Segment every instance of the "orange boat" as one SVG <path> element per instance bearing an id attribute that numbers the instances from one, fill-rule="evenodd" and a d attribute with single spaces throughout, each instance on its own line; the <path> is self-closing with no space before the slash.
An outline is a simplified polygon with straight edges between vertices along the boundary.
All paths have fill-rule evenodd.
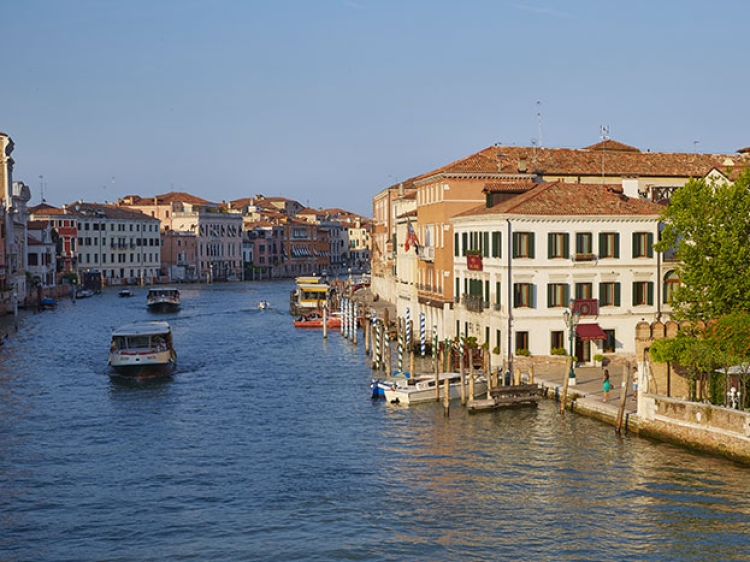
<path id="1" fill-rule="evenodd" d="M 299 317 L 294 322 L 294 326 L 300 328 L 323 328 L 323 317 L 321 312 L 314 311 Z M 330 329 L 340 329 L 341 325 L 341 316 L 337 313 L 331 313 L 327 319 L 327 327 Z"/>

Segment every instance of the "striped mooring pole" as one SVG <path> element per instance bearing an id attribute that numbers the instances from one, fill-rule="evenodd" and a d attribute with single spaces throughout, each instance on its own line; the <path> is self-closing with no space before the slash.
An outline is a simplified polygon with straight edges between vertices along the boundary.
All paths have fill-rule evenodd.
<path id="1" fill-rule="evenodd" d="M 422 311 L 420 314 L 420 343 L 421 347 L 420 350 L 422 358 L 424 358 L 426 353 L 426 332 L 425 319 L 425 315 Z"/>

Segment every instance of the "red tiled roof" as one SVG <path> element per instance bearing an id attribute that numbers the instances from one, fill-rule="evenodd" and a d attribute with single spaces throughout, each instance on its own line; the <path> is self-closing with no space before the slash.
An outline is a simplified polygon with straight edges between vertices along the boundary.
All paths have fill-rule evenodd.
<path id="1" fill-rule="evenodd" d="M 660 205 L 650 201 L 625 196 L 622 192 L 600 184 L 582 184 L 558 182 L 540 183 L 533 189 L 490 208 L 482 206 L 467 211 L 457 216 L 470 216 L 490 214 L 502 215 L 507 214 L 532 216 L 537 215 L 557 216 L 574 215 L 633 216 L 658 216 L 664 208 Z"/>
<path id="2" fill-rule="evenodd" d="M 500 181 L 485 184 L 484 193 L 491 193 L 510 192 L 515 193 L 527 191 L 540 184 L 530 180 L 526 181 L 520 180 L 511 180 L 507 181 Z"/>
<path id="3" fill-rule="evenodd" d="M 491 146 L 476 153 L 414 178 L 410 182 L 440 174 L 456 174 L 519 173 L 519 164 L 524 163 L 529 173 L 538 173 L 549 176 L 601 176 L 603 171 L 608 176 L 679 177 L 703 177 L 712 169 L 727 170 L 727 159 L 732 161 L 734 170 L 750 167 L 750 153 L 716 154 L 644 152 L 611 139 L 582 149 L 558 148 L 537 148 L 505 146 Z"/>

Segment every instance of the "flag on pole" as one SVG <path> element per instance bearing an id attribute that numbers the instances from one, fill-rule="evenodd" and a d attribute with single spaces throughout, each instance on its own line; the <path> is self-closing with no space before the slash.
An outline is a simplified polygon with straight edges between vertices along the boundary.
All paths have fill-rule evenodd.
<path id="1" fill-rule="evenodd" d="M 407 228 L 407 233 L 404 245 L 405 252 L 409 250 L 412 245 L 415 247 L 415 252 L 419 253 L 418 252 L 419 246 L 419 241 L 412 224 L 409 220 Z"/>

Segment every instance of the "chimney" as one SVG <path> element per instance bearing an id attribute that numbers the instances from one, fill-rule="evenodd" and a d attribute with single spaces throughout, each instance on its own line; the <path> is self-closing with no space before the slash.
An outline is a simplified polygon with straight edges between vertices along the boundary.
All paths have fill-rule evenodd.
<path id="1" fill-rule="evenodd" d="M 526 173 L 527 171 L 527 160 L 525 155 L 521 155 L 519 159 L 518 166 L 518 172 L 521 173 Z"/>

